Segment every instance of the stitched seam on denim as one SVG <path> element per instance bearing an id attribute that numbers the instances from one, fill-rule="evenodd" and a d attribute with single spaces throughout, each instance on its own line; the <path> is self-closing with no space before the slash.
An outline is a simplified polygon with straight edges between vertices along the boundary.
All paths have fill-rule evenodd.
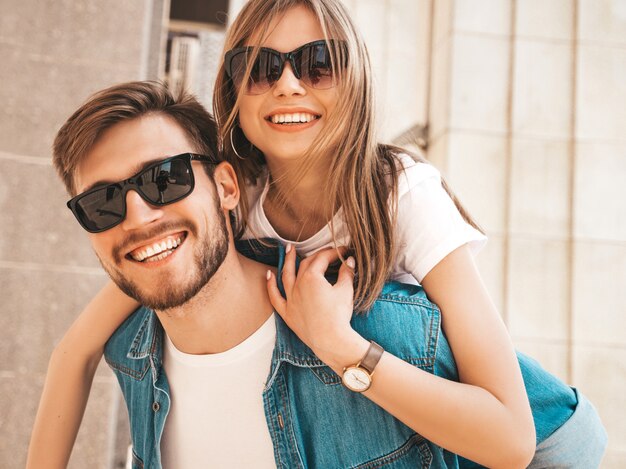
<path id="1" fill-rule="evenodd" d="M 431 358 L 430 366 L 434 366 L 434 358 L 436 355 L 436 350 L 437 340 L 439 333 L 438 334 L 440 323 L 440 315 L 434 316 L 436 315 L 430 315 L 430 328 L 428 344 L 429 350 L 429 358 Z M 437 316 L 438 320 L 436 322 L 435 319 Z"/>
<path id="2" fill-rule="evenodd" d="M 272 394 L 272 399 L 270 400 L 268 391 L 264 397 L 265 402 L 268 407 L 269 411 L 269 429 L 273 445 L 274 453 L 278 467 L 287 466 L 283 464 L 281 457 L 280 451 L 279 438 L 276 427 L 275 418 L 278 414 L 274 403 L 275 394 Z"/>
<path id="3" fill-rule="evenodd" d="M 413 447 L 418 447 L 418 451 L 422 454 L 421 448 L 418 446 L 427 445 L 427 441 L 419 434 L 413 434 L 401 447 L 388 454 L 362 464 L 352 467 L 352 469 L 376 469 L 395 461 L 407 454 Z"/>
<path id="4" fill-rule="evenodd" d="M 341 384 L 341 379 L 336 373 L 332 372 L 333 373 L 329 372 L 325 369 L 332 370 L 327 366 L 323 367 L 308 368 L 312 372 L 318 380 L 322 382 L 322 384 L 327 385 L 337 385 Z"/>
<path id="5" fill-rule="evenodd" d="M 142 336 L 143 338 L 144 331 L 148 325 L 150 318 L 150 314 L 147 314 L 140 326 L 139 330 L 135 336 L 131 345 L 129 352 L 129 354 L 136 358 L 143 358 L 144 353 L 141 353 L 137 350 L 141 341 Z"/>
<path id="6" fill-rule="evenodd" d="M 429 469 L 433 458 L 432 453 L 428 444 L 425 440 L 424 442 L 418 445 L 418 450 L 422 456 L 422 469 Z"/>
<path id="7" fill-rule="evenodd" d="M 376 302 L 390 302 L 395 303 L 417 305 L 421 306 L 430 310 L 437 310 L 438 308 L 431 302 L 426 299 L 409 297 L 400 295 L 387 293 L 388 294 L 382 294 L 378 296 Z"/>
<path id="8" fill-rule="evenodd" d="M 155 402 L 159 402 L 157 399 L 157 393 L 162 393 L 165 398 L 161 402 L 167 405 L 167 413 L 162 416 L 156 412 L 152 413 L 153 433 L 154 436 L 153 441 L 153 450 L 157 460 L 158 466 L 162 468 L 162 456 L 160 447 L 165 421 L 169 413 L 171 406 L 171 400 L 169 394 L 162 388 L 157 386 L 158 375 L 159 371 L 154 363 L 154 355 L 150 355 L 151 366 L 154 371 L 154 379 L 152 384 L 152 388 L 154 395 Z"/>
<path id="9" fill-rule="evenodd" d="M 424 370 L 429 370 L 433 369 L 435 361 L 435 359 L 421 359 L 407 358 L 403 360 L 412 365 Z"/>
<path id="10" fill-rule="evenodd" d="M 408 362 L 418 366 L 422 363 L 424 367 L 433 368 L 436 360 L 436 353 L 439 333 L 438 332 L 440 322 L 438 319 L 440 315 L 438 308 L 428 308 L 435 314 L 429 314 L 429 323 L 428 334 L 426 339 L 427 347 L 427 357 L 404 357 L 403 359 Z"/>
<path id="11" fill-rule="evenodd" d="M 132 462 L 134 467 L 135 463 L 139 468 L 139 469 L 143 469 L 144 468 L 144 464 L 142 460 L 137 456 L 133 448 L 132 450 L 131 448 Z"/>
<path id="12" fill-rule="evenodd" d="M 145 365 L 142 371 L 133 370 L 125 366 L 112 361 L 105 356 L 105 360 L 108 365 L 112 368 L 130 377 L 139 381 L 143 380 L 144 377 L 149 367 L 150 366 Z"/>
<path id="13" fill-rule="evenodd" d="M 281 366 L 282 361 L 279 357 L 277 358 L 276 359 L 273 355 L 272 359 L 271 368 L 270 370 L 271 374 L 268 380 L 265 385 L 265 390 L 269 390 L 273 385 L 277 375 Z"/>
<path id="14" fill-rule="evenodd" d="M 155 324 L 155 330 L 153 335 L 153 339 L 152 343 L 150 347 L 149 354 L 152 358 L 151 363 L 154 363 L 155 369 L 155 381 L 157 380 L 161 372 L 160 370 L 162 366 L 162 356 L 157 356 L 157 348 L 162 341 L 162 336 L 161 338 L 162 330 L 160 333 Z M 159 355 L 162 355 L 162 351 L 163 350 L 159 349 Z M 158 363 L 155 361 L 158 357 Z M 158 369 L 156 368 L 158 364 Z"/>
<path id="15" fill-rule="evenodd" d="M 440 312 L 437 316 L 437 320 L 435 324 L 435 315 L 431 319 L 431 331 L 434 329 L 437 332 L 431 332 L 432 347 L 431 358 L 432 356 L 432 361 L 428 366 L 433 370 L 431 371 L 434 375 L 434 369 L 436 361 L 438 346 L 439 338 L 442 332 L 441 329 L 441 315 Z"/>
<path id="16" fill-rule="evenodd" d="M 283 388 L 279 394 L 282 400 L 282 405 L 285 410 L 285 413 L 289 413 L 283 419 L 284 424 L 283 431 L 288 431 L 291 442 L 291 449 L 290 453 L 295 453 L 300 463 L 300 467 L 304 467 L 304 464 L 300 455 L 293 430 L 293 420 L 291 414 L 291 409 L 289 405 L 289 399 L 287 391 L 287 386 L 285 377 L 284 372 L 280 378 L 279 376 L 279 387 Z M 287 422 L 289 427 L 287 430 Z"/>
<path id="17" fill-rule="evenodd" d="M 291 354 L 291 353 L 283 351 L 281 353 L 280 360 L 285 361 L 299 367 L 321 367 L 328 366 L 318 359 L 302 359 Z"/>

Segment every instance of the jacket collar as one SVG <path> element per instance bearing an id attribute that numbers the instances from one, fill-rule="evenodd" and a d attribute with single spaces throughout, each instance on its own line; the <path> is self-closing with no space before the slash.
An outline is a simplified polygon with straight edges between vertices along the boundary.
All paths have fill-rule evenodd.
<path id="1" fill-rule="evenodd" d="M 142 306 L 133 314 L 142 316 L 142 320 L 138 321 L 139 326 L 126 356 L 131 359 L 144 359 L 155 353 L 157 349 L 161 347 L 157 340 L 162 336 L 162 327 L 155 312 L 152 309 Z"/>

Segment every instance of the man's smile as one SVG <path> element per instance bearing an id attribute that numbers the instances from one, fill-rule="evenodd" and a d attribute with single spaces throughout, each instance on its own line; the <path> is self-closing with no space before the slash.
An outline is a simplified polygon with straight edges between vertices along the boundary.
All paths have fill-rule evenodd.
<path id="1" fill-rule="evenodd" d="M 126 254 L 126 258 L 137 262 L 148 263 L 162 260 L 171 255 L 185 240 L 187 236 L 187 231 L 182 231 L 146 243 L 132 250 Z"/>

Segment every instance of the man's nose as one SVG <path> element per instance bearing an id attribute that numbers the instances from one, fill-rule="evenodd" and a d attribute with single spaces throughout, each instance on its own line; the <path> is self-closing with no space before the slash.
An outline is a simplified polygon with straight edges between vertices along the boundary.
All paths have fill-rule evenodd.
<path id="1" fill-rule="evenodd" d="M 304 95 L 306 94 L 306 89 L 301 81 L 295 75 L 289 61 L 287 61 L 284 66 L 282 73 L 274 87 L 274 92 L 275 96 L 281 96 Z"/>
<path id="2" fill-rule="evenodd" d="M 129 231 L 144 227 L 160 219 L 163 215 L 162 207 L 152 205 L 148 203 L 134 190 L 129 190 L 126 195 L 126 215 L 121 225 L 124 230 Z"/>

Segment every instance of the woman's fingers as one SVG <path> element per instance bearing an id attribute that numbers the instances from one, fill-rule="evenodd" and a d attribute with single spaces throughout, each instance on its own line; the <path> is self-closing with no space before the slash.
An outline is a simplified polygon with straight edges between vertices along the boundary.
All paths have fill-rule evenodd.
<path id="1" fill-rule="evenodd" d="M 293 287 L 296 280 L 296 251 L 291 244 L 287 244 L 285 249 L 286 253 L 285 255 L 285 259 L 282 271 L 282 281 L 284 290 L 287 298 L 290 298 Z"/>
<path id="2" fill-rule="evenodd" d="M 355 264 L 355 260 L 351 255 L 342 264 L 339 270 L 338 275 L 337 281 L 334 288 L 348 288 L 351 290 L 353 289 L 354 273 Z"/>
<path id="3" fill-rule="evenodd" d="M 276 276 L 268 269 L 266 274 L 267 286 L 268 295 L 271 303 L 275 310 L 283 319 L 287 309 L 286 306 L 286 301 L 283 297 L 278 287 L 277 282 Z"/>
<path id="4" fill-rule="evenodd" d="M 305 270 L 317 275 L 324 276 L 330 265 L 332 263 L 339 259 L 347 250 L 344 246 L 339 248 L 328 248 L 317 252 L 311 256 L 308 257 L 303 263 L 300 268 L 301 273 Z"/>

